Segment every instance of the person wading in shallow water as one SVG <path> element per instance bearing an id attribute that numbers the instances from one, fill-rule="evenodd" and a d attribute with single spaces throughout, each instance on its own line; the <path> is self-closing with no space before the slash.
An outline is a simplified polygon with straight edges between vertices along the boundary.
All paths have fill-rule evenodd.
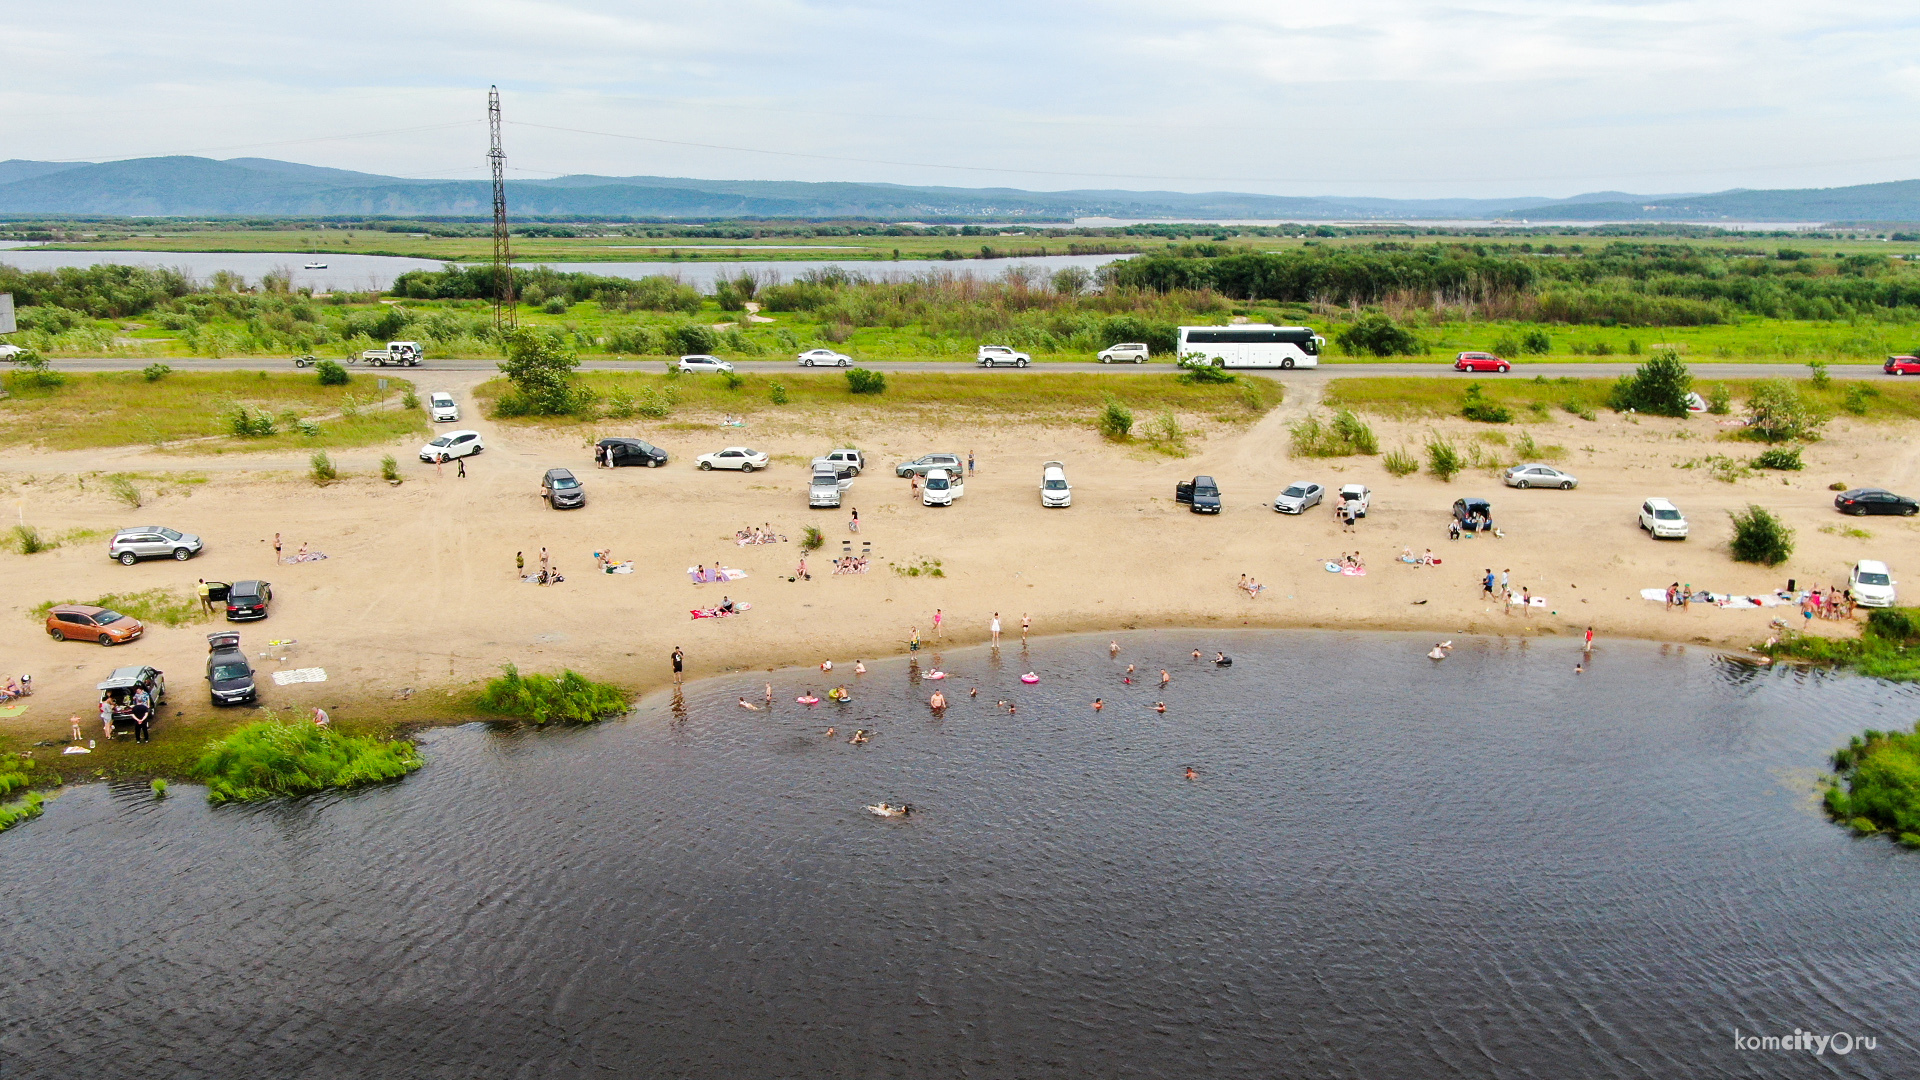
<path id="1" fill-rule="evenodd" d="M 674 682 L 677 686 L 682 682 L 684 666 L 684 653 L 679 645 L 675 647 L 670 656 Z"/>

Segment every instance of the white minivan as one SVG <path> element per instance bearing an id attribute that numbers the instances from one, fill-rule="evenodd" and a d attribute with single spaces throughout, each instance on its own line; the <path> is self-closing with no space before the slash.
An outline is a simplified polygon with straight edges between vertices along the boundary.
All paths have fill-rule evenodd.
<path id="1" fill-rule="evenodd" d="M 927 473 L 923 488 L 923 506 L 950 506 L 955 499 L 964 495 L 964 482 L 958 470 L 951 473 L 945 469 L 934 469 Z"/>
<path id="2" fill-rule="evenodd" d="M 458 422 L 460 418 L 460 411 L 451 393 L 440 391 L 430 393 L 428 401 L 428 409 L 433 422 Z"/>
<path id="3" fill-rule="evenodd" d="M 1150 355 L 1149 345 L 1143 343 L 1121 343 L 1113 345 L 1097 354 L 1097 359 L 1103 363 L 1147 363 Z"/>

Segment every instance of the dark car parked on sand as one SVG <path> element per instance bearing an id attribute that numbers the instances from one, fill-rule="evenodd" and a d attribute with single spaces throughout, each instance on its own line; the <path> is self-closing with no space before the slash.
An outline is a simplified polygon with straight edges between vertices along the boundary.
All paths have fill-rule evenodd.
<path id="1" fill-rule="evenodd" d="M 584 507 L 586 499 L 583 485 L 570 470 L 563 468 L 552 468 L 547 471 L 542 482 L 541 495 L 554 510 Z"/>
<path id="2" fill-rule="evenodd" d="M 1874 488 L 1856 488 L 1841 493 L 1835 497 L 1834 504 L 1839 512 L 1852 515 L 1892 515 L 1911 516 L 1920 512 L 1920 502 L 1882 489 Z"/>
<path id="3" fill-rule="evenodd" d="M 228 621 L 246 621 L 266 618 L 272 598 L 270 583 L 258 580 L 248 580 L 234 583 L 226 588 L 225 605 L 225 614 Z"/>
<path id="4" fill-rule="evenodd" d="M 608 462 L 608 453 L 612 455 L 610 463 L 613 467 L 628 466 L 658 467 L 667 464 L 669 456 L 666 452 L 640 439 L 618 437 L 602 439 L 596 444 L 596 460 L 604 463 Z"/>
<path id="5" fill-rule="evenodd" d="M 248 703 L 258 699 L 253 669 L 240 647 L 240 636 L 237 632 L 225 631 L 208 635 L 209 651 L 206 676 L 212 703 L 216 705 Z"/>
<path id="6" fill-rule="evenodd" d="M 1180 482 L 1176 484 L 1176 503 L 1189 504 L 1192 513 L 1220 513 L 1222 506 L 1220 489 L 1212 476 L 1197 476 L 1190 482 Z"/>
<path id="7" fill-rule="evenodd" d="M 1453 506 L 1453 515 L 1463 531 L 1484 531 L 1493 529 L 1490 502 L 1484 498 L 1468 497 L 1456 500 Z"/>

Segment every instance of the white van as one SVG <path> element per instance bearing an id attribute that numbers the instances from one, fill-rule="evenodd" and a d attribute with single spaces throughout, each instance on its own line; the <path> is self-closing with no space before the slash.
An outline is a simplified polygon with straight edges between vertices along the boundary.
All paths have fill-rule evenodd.
<path id="1" fill-rule="evenodd" d="M 1052 508 L 1056 507 L 1063 508 L 1071 505 L 1071 486 L 1065 475 L 1063 463 L 1059 461 L 1049 461 L 1044 463 L 1041 487 L 1041 498 L 1042 506 Z"/>
<path id="2" fill-rule="evenodd" d="M 926 476 L 923 488 L 923 506 L 950 506 L 955 499 L 964 495 L 964 482 L 958 469 L 951 473 L 945 469 L 933 469 Z"/>
<path id="3" fill-rule="evenodd" d="M 459 422 L 460 412 L 457 404 L 450 393 L 443 391 L 430 393 L 428 401 L 428 409 L 433 422 Z"/>

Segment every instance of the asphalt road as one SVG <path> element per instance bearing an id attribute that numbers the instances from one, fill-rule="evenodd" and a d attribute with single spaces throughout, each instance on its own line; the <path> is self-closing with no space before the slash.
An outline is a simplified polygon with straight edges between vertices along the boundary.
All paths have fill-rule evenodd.
<path id="1" fill-rule="evenodd" d="M 1391 376 L 1465 378 L 1492 380 L 1571 377 L 1614 377 L 1636 370 L 1636 362 L 1548 363 L 1519 364 L 1508 374 L 1456 372 L 1446 363 L 1342 363 L 1283 373 L 1294 377 Z M 1809 373 L 1805 365 L 1789 363 L 1693 363 L 1697 378 L 1805 378 Z M 283 358 L 168 358 L 162 362 L 178 370 L 295 370 L 290 360 Z M 1109 373 L 1117 375 L 1170 372 L 1173 365 L 1164 363 L 1103 365 L 1098 363 L 1048 362 L 1024 370 L 1042 373 Z M 859 366 L 886 372 L 978 373 L 985 377 L 1015 370 L 1007 368 L 983 369 L 970 362 L 909 361 L 905 362 L 865 362 Z M 418 368 L 365 369 L 405 376 L 413 372 L 448 371 L 497 371 L 495 360 L 430 358 Z M 99 358 L 60 358 L 53 366 L 68 371 L 116 371 L 141 369 L 156 361 L 149 359 Z M 832 375 L 836 369 L 802 369 L 791 361 L 735 360 L 739 372 Z M 664 370 L 661 361 L 618 361 L 589 359 L 582 362 L 581 370 Z M 1879 364 L 1831 365 L 1827 371 L 1835 379 L 1887 378 Z M 1236 369 L 1241 374 L 1280 376 L 1280 371 Z"/>

